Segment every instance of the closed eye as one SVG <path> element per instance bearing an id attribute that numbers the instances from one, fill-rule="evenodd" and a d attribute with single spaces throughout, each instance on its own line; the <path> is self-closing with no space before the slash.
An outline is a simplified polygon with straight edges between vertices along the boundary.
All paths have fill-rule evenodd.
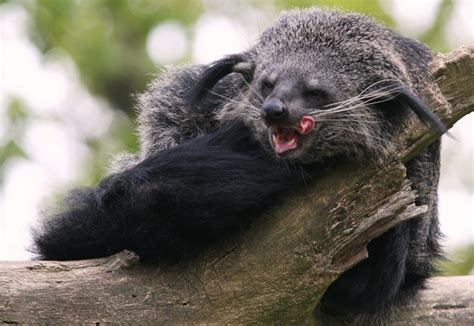
<path id="1" fill-rule="evenodd" d="M 329 96 L 329 93 L 325 90 L 321 88 L 311 88 L 313 89 L 308 89 L 303 92 L 303 96 L 304 96 L 310 99 L 326 100 Z"/>
<path id="2" fill-rule="evenodd" d="M 271 81 L 267 80 L 263 80 L 261 84 L 261 93 L 264 98 L 268 96 L 273 91 L 274 85 Z"/>

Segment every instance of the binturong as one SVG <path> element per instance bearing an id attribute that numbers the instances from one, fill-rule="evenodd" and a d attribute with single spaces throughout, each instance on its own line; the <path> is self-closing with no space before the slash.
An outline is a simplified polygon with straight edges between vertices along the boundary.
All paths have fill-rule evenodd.
<path id="1" fill-rule="evenodd" d="M 141 153 L 124 155 L 114 163 L 111 174 L 97 187 L 76 192 L 54 218 L 48 220 L 36 231 L 36 251 L 42 259 L 76 259 L 104 256 L 126 248 L 136 251 L 144 261 L 188 260 L 190 248 L 200 248 L 231 232 L 239 231 L 293 187 L 302 186 L 300 175 L 291 166 L 303 166 L 314 179 L 335 162 L 346 161 L 379 164 L 396 151 L 395 138 L 415 119 L 420 119 L 441 134 L 447 130 L 430 109 L 445 102 L 427 68 L 434 57 L 428 48 L 419 42 L 405 38 L 361 15 L 314 8 L 284 12 L 261 36 L 256 44 L 245 52 L 227 56 L 209 65 L 190 65 L 167 69 L 138 100 Z M 439 140 L 406 163 L 407 175 L 418 194 L 417 204 L 429 207 L 421 218 L 402 223 L 368 244 L 369 257 L 346 272 L 330 286 L 321 300 L 320 311 L 327 316 L 350 316 L 349 321 L 391 309 L 397 303 L 412 298 L 434 270 L 433 260 L 440 256 L 437 208 L 437 189 L 439 173 Z"/>

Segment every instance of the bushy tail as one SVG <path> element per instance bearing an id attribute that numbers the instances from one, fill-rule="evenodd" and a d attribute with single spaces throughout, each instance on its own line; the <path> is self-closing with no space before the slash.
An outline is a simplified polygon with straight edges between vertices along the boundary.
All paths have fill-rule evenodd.
<path id="1" fill-rule="evenodd" d="M 59 212 L 48 214 L 40 227 L 33 231 L 33 237 L 35 245 L 33 250 L 41 259 L 56 260 L 95 258 L 109 255 L 127 247 L 123 237 L 126 227 L 120 223 L 118 215 L 115 220 L 101 206 L 101 201 L 98 197 L 96 188 L 75 189 L 70 193 Z"/>
<path id="2" fill-rule="evenodd" d="M 278 197 L 300 181 L 299 174 L 265 155 L 258 144 L 245 127 L 235 125 L 222 128 L 216 132 L 193 140 L 148 158 L 136 166 L 121 173 L 107 177 L 96 187 L 73 191 L 65 202 L 61 211 L 48 217 L 34 233 L 35 250 L 42 259 L 65 260 L 101 257 L 126 249 L 134 251 L 144 260 L 178 259 L 195 253 L 201 248 L 226 233 L 236 231 L 277 201 Z"/>

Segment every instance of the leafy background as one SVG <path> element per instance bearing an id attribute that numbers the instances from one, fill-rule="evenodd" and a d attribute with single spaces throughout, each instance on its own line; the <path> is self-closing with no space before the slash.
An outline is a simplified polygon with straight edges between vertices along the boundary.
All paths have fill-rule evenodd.
<path id="1" fill-rule="evenodd" d="M 310 1 L 264 0 L 230 1 L 164 0 L 104 0 L 100 1 L 72 0 L 0 0 L 0 106 L 0 259 L 28 259 L 29 227 L 38 215 L 38 207 L 44 207 L 58 199 L 71 187 L 92 185 L 103 177 L 111 157 L 118 152 L 138 150 L 135 129 L 134 95 L 143 91 L 164 65 L 185 62 L 208 62 L 225 54 L 239 51 L 252 43 L 260 32 L 273 20 L 282 9 L 315 5 L 323 5 L 367 14 L 404 34 L 421 40 L 437 51 L 444 52 L 473 40 L 472 3 L 468 0 L 427 0 L 423 1 L 395 0 Z M 472 117 L 454 130 L 459 142 L 447 140 L 443 152 L 443 175 L 441 195 L 447 205 L 441 205 L 442 227 L 448 233 L 447 246 L 450 260 L 440 264 L 443 273 L 453 275 L 473 273 L 474 261 L 473 217 L 474 179 L 472 167 Z"/>

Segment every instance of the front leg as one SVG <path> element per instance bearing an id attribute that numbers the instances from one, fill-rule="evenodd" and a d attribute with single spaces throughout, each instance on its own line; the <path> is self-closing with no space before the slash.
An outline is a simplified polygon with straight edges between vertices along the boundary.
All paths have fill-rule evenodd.
<path id="1" fill-rule="evenodd" d="M 215 103 L 213 109 L 199 110 L 191 107 L 189 98 L 191 90 L 195 85 L 205 67 L 188 65 L 179 67 L 169 68 L 161 72 L 160 76 L 151 83 L 147 91 L 137 97 L 138 127 L 140 149 L 139 153 L 122 153 L 116 156 L 108 169 L 109 173 L 119 173 L 134 166 L 155 153 L 172 148 L 183 142 L 213 130 L 215 125 L 214 111 L 219 109 L 219 103 Z"/>
<path id="2" fill-rule="evenodd" d="M 226 102 L 234 100 L 241 82 L 236 76 L 229 76 L 220 82 L 212 91 L 208 97 L 200 103 L 199 107 L 191 106 L 192 94 L 206 66 L 187 65 L 168 69 L 161 74 L 159 78 L 153 81 L 148 91 L 139 97 L 138 107 L 139 111 L 139 130 L 141 150 L 141 157 L 145 158 L 152 154 L 171 148 L 186 141 L 216 130 L 217 122 L 216 116 Z"/>
<path id="3" fill-rule="evenodd" d="M 121 154 L 112 165 L 111 172 L 117 173 L 135 165 L 154 154 L 174 147 L 186 141 L 216 130 L 218 125 L 217 116 L 226 103 L 235 102 L 245 84 L 240 74 L 232 73 L 220 80 L 200 103 L 198 108 L 191 105 L 192 93 L 208 66 L 202 65 L 186 65 L 184 66 L 168 68 L 161 73 L 159 78 L 155 79 L 145 93 L 139 96 L 137 106 L 139 114 L 138 119 L 138 127 L 140 146 L 140 152 L 136 154 Z"/>

